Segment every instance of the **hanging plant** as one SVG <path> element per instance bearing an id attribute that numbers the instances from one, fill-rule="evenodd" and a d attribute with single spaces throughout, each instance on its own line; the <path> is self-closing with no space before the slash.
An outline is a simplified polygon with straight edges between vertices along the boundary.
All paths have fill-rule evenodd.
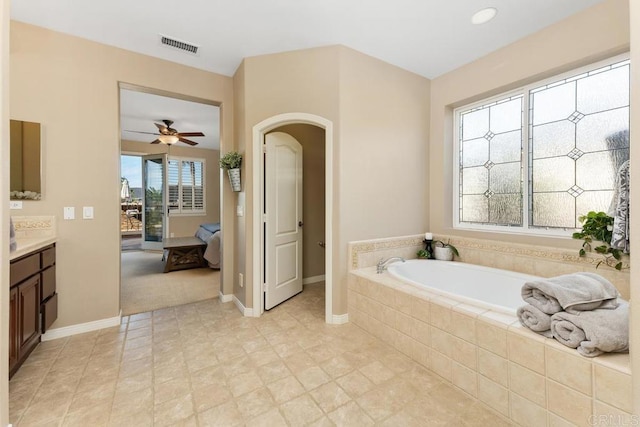
<path id="1" fill-rule="evenodd" d="M 583 240 L 583 245 L 579 252 L 580 257 L 585 257 L 587 252 L 595 252 L 603 256 L 603 259 L 596 264 L 597 269 L 602 263 L 617 270 L 621 270 L 629 267 L 624 267 L 622 260 L 623 254 L 623 250 L 612 248 L 610 245 L 612 234 L 614 219 L 603 212 L 598 212 L 590 211 L 585 215 L 578 217 L 579 221 L 583 224 L 581 232 L 572 233 L 572 238 L 576 239 Z M 592 244 L 595 241 L 600 242 L 600 245 L 593 247 Z"/>
<path id="2" fill-rule="evenodd" d="M 221 168 L 227 170 L 240 168 L 242 163 L 242 155 L 235 151 L 228 152 L 220 158 L 219 163 Z"/>

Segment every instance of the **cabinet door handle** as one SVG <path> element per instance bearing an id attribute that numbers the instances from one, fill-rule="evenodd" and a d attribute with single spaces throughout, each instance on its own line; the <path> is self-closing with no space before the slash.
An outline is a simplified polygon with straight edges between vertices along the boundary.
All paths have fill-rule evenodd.
<path id="1" fill-rule="evenodd" d="M 303 227 L 303 221 L 299 221 L 298 224 L 299 227 Z"/>

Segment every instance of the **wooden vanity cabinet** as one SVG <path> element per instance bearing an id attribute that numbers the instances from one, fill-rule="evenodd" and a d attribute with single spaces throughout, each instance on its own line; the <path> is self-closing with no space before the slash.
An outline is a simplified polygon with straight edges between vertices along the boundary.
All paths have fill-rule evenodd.
<path id="1" fill-rule="evenodd" d="M 10 305 L 9 372 L 10 378 L 16 371 L 41 340 L 41 334 L 45 332 L 57 317 L 57 297 L 55 275 L 55 245 L 51 245 L 11 261 L 10 268 Z"/>

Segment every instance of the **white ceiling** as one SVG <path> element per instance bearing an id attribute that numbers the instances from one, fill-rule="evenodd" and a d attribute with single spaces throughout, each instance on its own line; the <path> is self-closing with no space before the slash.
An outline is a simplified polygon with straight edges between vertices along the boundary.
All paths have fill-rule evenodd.
<path id="1" fill-rule="evenodd" d="M 540 29 L 604 0 L 310 0 L 121 0 L 101 1 L 61 0 L 13 0 L 11 6 L 12 19 L 36 25 L 140 53 L 225 75 L 232 76 L 244 57 L 328 45 L 341 44 L 428 78 L 433 78 L 459 67 Z M 218 148 L 218 114 L 211 114 L 211 107 L 202 104 L 190 105 L 183 101 L 130 92 L 122 102 L 122 129 L 154 132 L 153 120 L 172 119 L 178 131 L 203 131 L 208 137 L 193 139 L 200 143 L 197 147 Z M 198 54 L 194 55 L 169 48 L 160 44 L 160 34 L 200 46 Z M 488 23 L 477 26 L 469 22 L 474 12 L 489 6 L 498 8 L 498 16 Z M 148 141 L 145 135 L 122 132 L 122 138 Z"/>
<path id="2" fill-rule="evenodd" d="M 200 103 L 129 90 L 121 89 L 120 94 L 121 139 L 149 143 L 157 138 L 158 128 L 153 124 L 156 122 L 162 124 L 162 119 L 168 119 L 175 122 L 171 126 L 179 132 L 203 132 L 205 137 L 190 137 L 186 138 L 198 143 L 197 148 L 202 148 L 219 150 L 220 143 L 219 138 L 220 123 L 219 107 Z M 144 134 L 139 132 L 149 132 L 154 134 Z M 182 146 L 189 147 L 185 144 L 177 143 Z"/>

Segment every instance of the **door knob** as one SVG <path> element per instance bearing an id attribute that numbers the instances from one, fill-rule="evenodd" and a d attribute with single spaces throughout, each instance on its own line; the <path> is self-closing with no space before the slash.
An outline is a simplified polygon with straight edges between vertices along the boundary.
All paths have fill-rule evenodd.
<path id="1" fill-rule="evenodd" d="M 298 224 L 299 227 L 302 227 L 303 225 L 303 221 L 299 221 Z"/>

